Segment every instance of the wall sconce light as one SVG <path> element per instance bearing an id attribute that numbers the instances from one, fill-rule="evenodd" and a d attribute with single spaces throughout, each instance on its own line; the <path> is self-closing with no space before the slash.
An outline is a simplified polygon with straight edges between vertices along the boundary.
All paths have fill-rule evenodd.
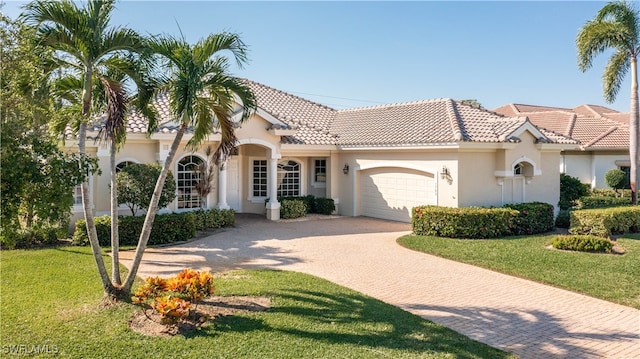
<path id="1" fill-rule="evenodd" d="M 451 184 L 453 179 L 448 168 L 447 167 L 443 165 L 440 175 L 441 179 L 445 180 L 450 184 Z"/>
<path id="2" fill-rule="evenodd" d="M 343 172 L 346 176 L 349 172 L 349 168 L 348 164 L 345 163 L 344 167 L 343 168 Z"/>

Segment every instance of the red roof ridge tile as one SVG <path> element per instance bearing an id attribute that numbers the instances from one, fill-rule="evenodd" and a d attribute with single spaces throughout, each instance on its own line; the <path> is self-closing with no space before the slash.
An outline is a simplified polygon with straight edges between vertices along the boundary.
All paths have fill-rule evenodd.
<path id="1" fill-rule="evenodd" d="M 359 107 L 346 109 L 336 110 L 340 113 L 353 112 L 374 110 L 375 109 L 380 109 L 396 107 L 415 105 L 448 101 L 454 101 L 449 98 L 434 98 L 436 99 L 419 100 L 415 101 L 394 103 L 387 104 L 383 104 L 371 106 Z"/>
<path id="2" fill-rule="evenodd" d="M 460 117 L 455 106 L 459 104 L 449 98 L 446 103 L 448 118 L 449 116 L 449 124 L 450 124 L 454 140 L 459 141 L 463 140 L 463 136 L 461 127 L 460 122 Z"/>
<path id="3" fill-rule="evenodd" d="M 245 78 L 239 78 L 242 80 L 265 88 L 269 90 L 277 92 L 297 99 L 305 102 L 310 103 L 315 105 L 326 109 L 335 111 L 336 110 L 332 108 L 323 104 L 304 98 L 276 88 Z"/>
<path id="4" fill-rule="evenodd" d="M 577 118 L 577 116 L 574 112 L 571 117 L 571 119 L 567 124 L 566 135 L 570 137 L 572 137 L 572 133 L 575 127 L 575 125 Z"/>

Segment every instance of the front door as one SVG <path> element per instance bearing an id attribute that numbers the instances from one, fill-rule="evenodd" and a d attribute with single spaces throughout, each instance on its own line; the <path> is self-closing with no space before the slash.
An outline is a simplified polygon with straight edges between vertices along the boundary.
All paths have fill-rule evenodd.
<path id="1" fill-rule="evenodd" d="M 226 164 L 227 174 L 227 202 L 231 209 L 237 212 L 241 212 L 240 203 L 240 196 L 239 169 L 238 160 L 236 156 L 229 158 Z"/>

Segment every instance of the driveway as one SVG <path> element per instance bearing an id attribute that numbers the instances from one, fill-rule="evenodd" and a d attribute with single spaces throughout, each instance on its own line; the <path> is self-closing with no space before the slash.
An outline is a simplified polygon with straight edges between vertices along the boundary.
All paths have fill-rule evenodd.
<path id="1" fill-rule="evenodd" d="M 297 271 L 314 275 L 353 289 L 453 329 L 474 339 L 519 355 L 523 358 L 640 358 L 640 311 L 635 309 L 476 267 L 409 250 L 399 246 L 395 241 L 401 235 L 411 233 L 409 224 L 359 217 L 298 221 L 271 222 L 255 215 L 238 215 L 236 227 L 187 243 L 168 247 L 147 249 L 138 276 L 171 276 L 186 267 L 202 270 L 219 271 L 247 268 L 266 268 Z M 133 255 L 133 251 L 121 253 L 122 264 L 129 266 Z"/>

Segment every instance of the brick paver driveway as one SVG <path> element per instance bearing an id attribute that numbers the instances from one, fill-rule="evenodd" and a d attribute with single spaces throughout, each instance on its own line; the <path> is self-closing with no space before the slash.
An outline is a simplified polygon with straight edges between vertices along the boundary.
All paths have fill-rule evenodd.
<path id="1" fill-rule="evenodd" d="M 147 249 L 139 274 L 143 277 L 155 275 L 169 276 L 186 267 L 203 270 L 219 271 L 240 268 L 269 268 L 298 271 L 318 276 L 351 288 L 451 328 L 474 339 L 517 354 L 524 358 L 640 358 L 640 311 L 567 291 L 402 248 L 394 240 L 411 230 L 408 224 L 364 218 L 348 218 L 274 223 L 253 215 L 239 215 L 236 227 L 192 242 L 168 247 Z M 122 252 L 123 264 L 130 265 L 131 252 Z"/>

